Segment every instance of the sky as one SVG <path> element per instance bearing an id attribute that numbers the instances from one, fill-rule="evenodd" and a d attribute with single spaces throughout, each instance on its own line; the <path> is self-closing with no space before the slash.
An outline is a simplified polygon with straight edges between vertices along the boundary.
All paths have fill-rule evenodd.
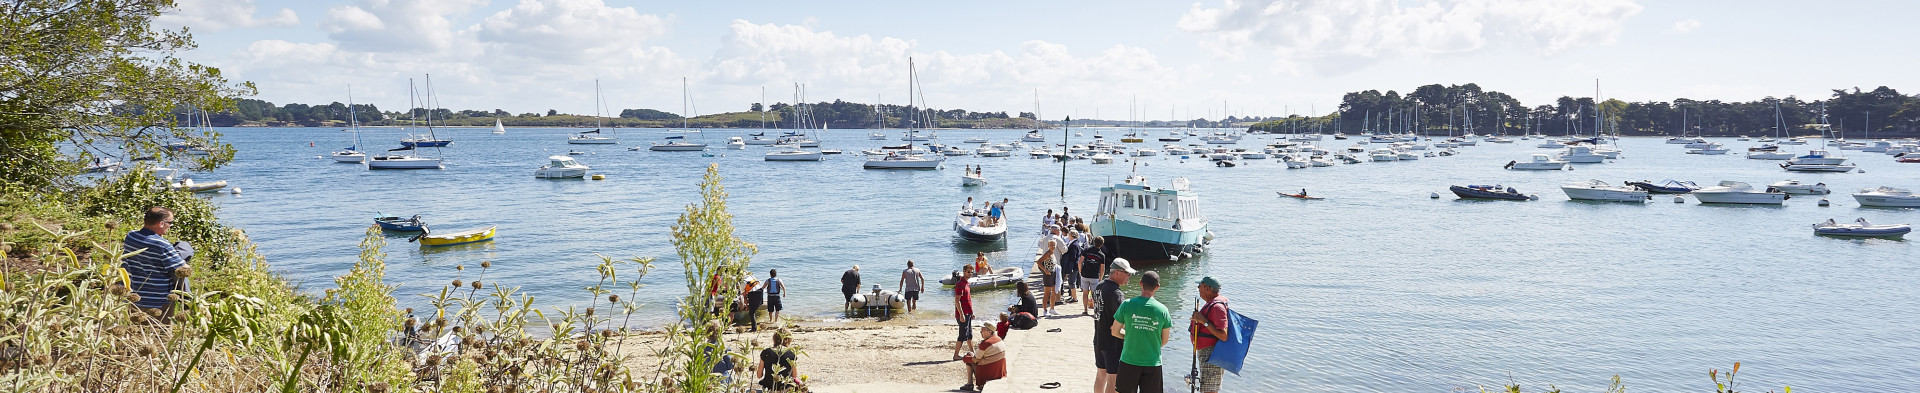
<path id="1" fill-rule="evenodd" d="M 1479 0 L 1105 1 L 805 2 L 534 0 L 177 0 L 179 9 L 155 21 L 164 28 L 188 28 L 200 46 L 177 57 L 219 68 L 229 80 L 254 82 L 260 99 L 280 104 L 345 102 L 370 103 L 391 111 L 407 107 L 409 78 L 422 85 L 430 74 L 435 98 L 443 108 L 593 114 L 596 80 L 607 107 L 656 109 L 694 115 L 747 110 L 755 102 L 793 102 L 797 84 L 805 86 L 806 100 L 907 104 L 910 58 L 927 106 L 978 111 L 1038 112 L 1049 121 L 1064 117 L 1149 120 L 1325 114 L 1335 109 L 1344 93 L 1371 89 L 1407 92 L 1420 85 L 1474 83 L 1537 106 L 1565 96 L 1615 98 L 1630 101 L 1666 101 L 1679 98 L 1745 101 L 1771 97 L 1827 98 L 1833 89 L 1888 87 L 1920 93 L 1920 51 L 1911 50 L 1910 16 L 1920 14 L 1920 1 Z"/>

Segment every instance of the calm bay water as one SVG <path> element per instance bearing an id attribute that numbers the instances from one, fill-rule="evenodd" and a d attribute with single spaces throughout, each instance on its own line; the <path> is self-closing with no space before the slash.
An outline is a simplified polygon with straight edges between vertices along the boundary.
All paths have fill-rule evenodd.
<path id="1" fill-rule="evenodd" d="M 1531 141 L 1460 148 L 1462 156 L 1291 170 L 1271 159 L 1231 169 L 1165 155 L 1109 165 L 1069 162 L 1063 198 L 1060 163 L 1024 158 L 953 157 L 943 171 L 863 171 L 859 154 L 832 156 L 821 162 L 763 162 L 764 146 L 715 153 L 626 151 L 667 135 L 660 130 L 620 130 L 621 146 L 566 145 L 566 129 L 440 130 L 455 143 L 442 150 L 449 168 L 437 171 L 373 171 L 320 158 L 353 138 L 335 129 L 222 129 L 239 152 L 234 164 L 196 180 L 228 180 L 245 193 L 214 196 L 227 223 L 246 229 L 275 268 L 309 292 L 326 288 L 353 263 L 358 241 L 373 214 L 422 215 L 441 231 L 500 225 L 497 242 L 425 252 L 400 237 L 388 238 L 388 275 L 403 303 L 423 308 L 420 296 L 456 278 L 471 280 L 481 260 L 494 263 L 485 281 L 522 288 L 548 307 L 584 304 L 598 257 L 660 257 L 641 298 L 651 302 L 639 317 L 654 325 L 671 319 L 671 297 L 685 292 L 667 227 L 694 200 L 705 165 L 718 162 L 739 236 L 760 246 L 752 270 L 779 269 L 790 290 L 789 312 L 813 317 L 838 318 L 838 275 L 852 264 L 862 264 L 867 281 L 892 286 L 908 258 L 933 274 L 953 269 L 984 250 L 1000 265 L 1033 253 L 1039 214 L 1052 207 L 1092 212 L 1099 188 L 1136 170 L 1157 187 L 1188 176 L 1218 237 L 1206 257 L 1159 269 L 1170 284 L 1158 297 L 1179 315 L 1193 306 L 1193 281 L 1206 274 L 1219 278 L 1236 309 L 1263 322 L 1247 368 L 1226 387 L 1275 391 L 1448 391 L 1515 380 L 1535 391 L 1551 383 L 1572 391 L 1600 391 L 1616 373 L 1635 391 L 1710 390 L 1705 371 L 1743 361 L 1742 390 L 1903 391 L 1920 382 L 1920 287 L 1919 249 L 1910 241 L 1833 239 L 1813 236 L 1808 225 L 1828 218 L 1905 224 L 1920 221 L 1920 210 L 1859 208 L 1845 192 L 1882 185 L 1920 189 L 1920 165 L 1900 164 L 1878 153 L 1846 152 L 1866 173 L 1788 174 L 1771 161 L 1683 154 L 1684 148 L 1645 138 L 1624 139 L 1625 159 L 1552 172 L 1505 171 L 1500 165 L 1545 151 Z M 1817 197 L 1796 197 L 1780 207 L 1705 206 L 1662 198 L 1643 204 L 1572 202 L 1556 188 L 1562 183 L 1666 178 L 1709 184 L 1734 179 L 1760 186 L 1785 179 L 1827 183 L 1836 193 L 1831 207 L 1816 206 Z M 964 199 L 1009 199 L 1010 241 L 988 247 L 963 243 L 951 231 L 951 215 Z M 590 153 L 574 157 L 608 180 L 534 180 L 532 170 L 570 149 Z M 1542 198 L 1527 202 L 1458 201 L 1445 191 L 1447 185 L 1501 183 Z M 824 134 L 824 147 L 852 152 L 895 141 L 867 141 L 865 129 Z M 947 144 L 972 136 L 1015 141 L 1025 130 L 942 131 Z M 965 190 L 959 186 L 960 165 L 983 165 L 990 185 Z M 398 145 L 400 130 L 371 128 L 361 136 L 368 147 Z M 1167 362 L 1170 374 L 1185 372 L 1190 353 L 1177 338 Z M 935 294 L 919 318 L 942 320 L 951 303 Z M 1011 294 L 1000 290 L 978 296 L 979 307 L 998 307 Z M 1329 200 L 1303 201 L 1274 195 L 1303 188 Z M 755 131 L 707 131 L 709 144 Z M 1321 145 L 1333 150 L 1352 143 L 1327 138 Z M 1755 143 L 1726 140 L 1736 152 Z"/>

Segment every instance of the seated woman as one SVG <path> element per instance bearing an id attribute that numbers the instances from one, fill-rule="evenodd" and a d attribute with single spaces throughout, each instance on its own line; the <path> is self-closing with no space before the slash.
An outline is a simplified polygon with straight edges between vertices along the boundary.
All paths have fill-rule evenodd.
<path id="1" fill-rule="evenodd" d="M 980 328 L 981 339 L 977 350 L 963 358 L 963 363 L 966 367 L 968 383 L 960 389 L 966 391 L 973 391 L 984 387 L 985 382 L 1006 378 L 1008 366 L 1005 350 L 998 345 L 1002 340 L 995 334 L 993 326 L 983 324 Z"/>
<path id="2" fill-rule="evenodd" d="M 790 333 L 784 329 L 779 329 L 774 335 L 773 347 L 763 350 L 759 355 L 759 365 L 755 374 L 760 378 L 759 385 L 764 389 L 774 392 L 786 391 L 796 386 L 796 375 L 798 375 L 795 362 L 796 358 L 795 352 L 790 347 L 792 339 Z"/>
<path id="3" fill-rule="evenodd" d="M 988 260 L 984 255 L 984 252 L 976 252 L 976 258 L 973 264 L 973 271 L 975 276 L 981 276 L 993 274 L 992 268 Z"/>

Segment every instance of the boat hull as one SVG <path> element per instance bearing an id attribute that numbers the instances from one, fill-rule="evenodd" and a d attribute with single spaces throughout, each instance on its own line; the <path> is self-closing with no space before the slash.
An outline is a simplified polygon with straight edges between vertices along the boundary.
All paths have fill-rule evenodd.
<path id="1" fill-rule="evenodd" d="M 1125 258 L 1136 267 L 1146 264 L 1166 263 L 1198 255 L 1203 252 L 1206 239 L 1206 226 L 1183 230 L 1144 225 L 1128 221 L 1116 221 L 1104 219 L 1097 219 L 1090 229 L 1094 235 L 1104 236 L 1109 255 L 1120 258 Z"/>
<path id="2" fill-rule="evenodd" d="M 936 169 L 941 164 L 941 160 L 922 159 L 920 160 L 871 160 L 867 161 L 863 164 L 863 168 L 870 169 Z"/>
<path id="3" fill-rule="evenodd" d="M 404 232 L 417 232 L 422 230 L 422 226 L 421 222 L 411 219 L 402 219 L 398 217 L 380 217 L 375 219 L 375 224 L 385 231 Z"/>
<path id="4" fill-rule="evenodd" d="M 1838 165 L 1816 164 L 1798 164 L 1784 163 L 1780 166 L 1787 171 L 1804 172 L 1849 172 L 1858 168 L 1853 165 Z"/>
<path id="5" fill-rule="evenodd" d="M 401 145 L 408 147 L 445 147 L 450 145 L 451 141 L 403 141 Z"/>
<path id="6" fill-rule="evenodd" d="M 1484 190 L 1470 187 L 1458 186 L 1450 186 L 1449 190 L 1461 199 L 1479 199 L 1502 200 L 1515 200 L 1522 201 L 1531 199 L 1526 195 L 1517 193 L 1511 193 L 1500 191 Z"/>
<path id="7" fill-rule="evenodd" d="M 1730 204 L 1750 204 L 1781 205 L 1788 196 L 1783 193 L 1729 192 L 1709 192 L 1695 191 L 1691 194 L 1701 203 Z"/>
<path id="8" fill-rule="evenodd" d="M 1650 194 L 1642 190 L 1629 191 L 1621 190 L 1587 188 L 1583 187 L 1571 187 L 1563 186 L 1562 189 L 1569 198 L 1574 200 L 1618 202 L 1643 202 L 1650 199 Z"/>
<path id="9" fill-rule="evenodd" d="M 611 138 L 569 138 L 568 143 L 571 144 L 617 144 L 617 139 Z"/>
<path id="10" fill-rule="evenodd" d="M 441 160 L 435 159 L 413 158 L 392 158 L 374 157 L 367 162 L 368 169 L 443 169 Z"/>
<path id="11" fill-rule="evenodd" d="M 584 177 L 588 169 L 584 168 L 551 168 L 536 170 L 535 175 L 536 178 L 580 178 Z"/>
<path id="12" fill-rule="evenodd" d="M 334 161 L 342 163 L 363 163 L 366 159 L 366 154 L 336 154 L 331 156 Z"/>
<path id="13" fill-rule="evenodd" d="M 1920 207 L 1920 197 L 1910 196 L 1905 197 L 1863 194 L 1854 194 L 1853 196 L 1861 206 L 1880 207 Z"/>
<path id="14" fill-rule="evenodd" d="M 670 145 L 654 145 L 649 147 L 649 150 L 654 151 L 701 151 L 706 149 L 706 145 L 684 145 L 672 144 Z"/>
<path id="15" fill-rule="evenodd" d="M 807 152 L 805 153 L 792 154 L 770 153 L 764 156 L 765 161 L 822 161 L 822 154 L 815 152 Z"/>
<path id="16" fill-rule="evenodd" d="M 493 240 L 497 227 L 491 226 L 485 229 L 442 235 L 429 234 L 420 237 L 419 242 L 423 247 L 440 247 L 491 241 Z"/>

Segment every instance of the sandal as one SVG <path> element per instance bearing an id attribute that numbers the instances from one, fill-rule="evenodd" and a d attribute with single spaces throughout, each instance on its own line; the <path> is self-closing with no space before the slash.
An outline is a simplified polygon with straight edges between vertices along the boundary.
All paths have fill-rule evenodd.
<path id="1" fill-rule="evenodd" d="M 1046 383 L 1042 383 L 1039 387 L 1043 389 L 1055 389 L 1060 387 L 1062 383 L 1056 382 L 1050 382 Z"/>
<path id="2" fill-rule="evenodd" d="M 1062 329 L 1060 328 L 1054 328 L 1046 331 L 1047 332 L 1062 332 Z"/>

